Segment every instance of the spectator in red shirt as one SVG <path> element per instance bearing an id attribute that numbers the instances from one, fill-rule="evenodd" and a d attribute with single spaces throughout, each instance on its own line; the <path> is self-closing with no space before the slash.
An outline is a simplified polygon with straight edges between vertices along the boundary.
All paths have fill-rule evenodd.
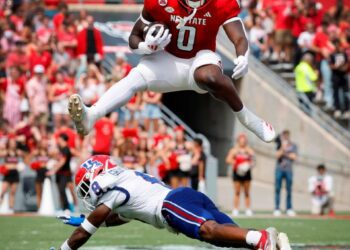
<path id="1" fill-rule="evenodd" d="M 112 147 L 114 135 L 114 124 L 112 120 L 110 118 L 110 114 L 109 114 L 97 121 L 94 126 L 94 137 L 92 145 L 93 149 L 93 155 L 100 155 L 98 154 L 110 155 Z"/>
<path id="2" fill-rule="evenodd" d="M 70 55 L 71 58 L 75 58 L 76 56 L 76 52 L 77 44 L 78 44 L 74 25 L 71 24 L 67 21 L 65 21 L 62 26 L 62 27 L 57 33 L 57 37 L 58 43 L 64 47 L 66 52 Z"/>
<path id="3" fill-rule="evenodd" d="M 66 123 L 69 119 L 68 112 L 68 98 L 72 93 L 72 87 L 69 83 L 65 81 L 63 73 L 59 71 L 59 72 L 56 73 L 56 82 L 50 86 L 49 93 L 49 100 L 52 104 L 52 113 L 54 117 L 54 124 L 58 124 L 62 121 L 66 121 Z"/>
<path id="4" fill-rule="evenodd" d="M 275 15 L 275 44 L 274 51 L 273 60 L 276 60 L 280 62 L 284 61 L 289 62 L 291 61 L 293 40 L 292 32 L 291 31 L 293 27 L 293 19 L 294 21 L 293 12 L 293 1 L 286 1 L 286 3 L 280 3 L 273 7 L 273 11 Z M 284 52 L 284 58 L 282 58 L 282 52 Z"/>
<path id="5" fill-rule="evenodd" d="M 50 24 L 50 18 L 46 16 L 44 16 L 41 24 L 40 27 L 37 28 L 36 33 L 38 40 L 44 44 L 48 44 L 49 41 L 53 33 L 53 30 Z"/>
<path id="6" fill-rule="evenodd" d="M 56 141 L 57 143 L 58 137 L 62 134 L 66 134 L 68 137 L 68 146 L 74 156 L 79 156 L 79 151 L 81 150 L 80 145 L 80 139 L 78 135 L 75 130 L 68 126 L 67 125 L 65 122 L 61 122 L 61 123 L 57 125 L 56 129 L 53 135 L 53 137 Z"/>
<path id="7" fill-rule="evenodd" d="M 58 13 L 54 15 L 53 20 L 54 25 L 56 32 L 61 28 L 66 17 L 67 19 L 68 15 L 68 5 L 66 3 L 62 2 L 58 5 L 58 8 L 59 12 Z"/>
<path id="8" fill-rule="evenodd" d="M 26 48 L 26 43 L 23 41 L 19 40 L 15 42 L 15 46 L 12 51 L 8 54 L 6 63 L 6 67 L 8 68 L 13 66 L 20 67 L 20 70 L 24 72 L 26 72 L 29 68 L 29 60 L 25 50 Z"/>
<path id="9" fill-rule="evenodd" d="M 124 52 L 119 52 L 115 54 L 116 58 L 115 65 L 113 68 L 112 74 L 116 81 L 118 81 L 128 75 L 132 68 L 132 66 L 127 62 L 127 58 Z"/>
<path id="10" fill-rule="evenodd" d="M 46 50 L 46 47 L 44 43 L 40 41 L 38 41 L 35 50 L 31 51 L 29 58 L 30 64 L 30 70 L 33 72 L 34 67 L 37 65 L 42 65 L 44 68 L 46 72 L 50 66 L 52 61 L 52 57 L 51 53 Z"/>
<path id="11" fill-rule="evenodd" d="M 77 49 L 77 52 L 85 64 L 94 63 L 98 65 L 101 61 L 103 58 L 104 53 L 103 52 L 103 44 L 102 35 L 100 31 L 95 28 L 94 27 L 94 19 L 91 15 L 87 17 L 87 22 L 88 26 L 79 32 L 77 36 L 77 40 L 79 45 Z"/>

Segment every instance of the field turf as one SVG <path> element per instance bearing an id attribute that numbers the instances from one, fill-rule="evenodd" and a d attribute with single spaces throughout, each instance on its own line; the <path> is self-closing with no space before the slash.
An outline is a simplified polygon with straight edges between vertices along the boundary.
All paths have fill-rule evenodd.
<path id="1" fill-rule="evenodd" d="M 0 235 L 0 250 L 47 250 L 52 246 L 58 247 L 70 234 L 74 228 L 70 226 L 64 225 L 54 218 L 30 216 L 29 217 L 13 216 L 9 217 L 1 216 L 0 221 L 1 230 Z M 350 220 L 330 219 L 321 219 L 281 218 L 277 219 L 273 218 L 243 218 L 235 220 L 243 227 L 256 228 L 265 228 L 269 226 L 274 226 L 280 230 L 285 232 L 289 235 L 290 239 L 293 244 L 330 245 L 338 245 L 349 246 L 341 249 L 350 249 Z M 168 233 L 166 230 L 158 230 L 139 222 L 133 222 L 120 227 L 110 228 L 102 228 L 92 237 L 86 246 L 133 246 L 141 249 L 147 245 L 151 249 L 155 249 L 151 246 L 171 245 L 206 246 L 203 243 L 180 236 Z M 96 249 L 104 249 L 102 248 L 93 248 Z M 320 249 L 318 248 L 309 248 L 312 249 Z M 296 247 L 292 249 L 300 249 Z"/>

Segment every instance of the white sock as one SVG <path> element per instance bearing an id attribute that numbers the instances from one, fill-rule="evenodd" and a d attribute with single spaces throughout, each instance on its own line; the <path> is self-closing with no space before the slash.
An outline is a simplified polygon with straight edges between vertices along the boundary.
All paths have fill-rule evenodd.
<path id="1" fill-rule="evenodd" d="M 247 108 L 244 105 L 243 107 L 240 111 L 236 112 L 235 113 L 240 122 L 245 126 L 250 126 L 248 125 L 255 122 L 259 122 L 262 120 L 258 117 Z"/>
<path id="2" fill-rule="evenodd" d="M 240 122 L 248 129 L 251 131 L 261 139 L 266 142 L 269 142 L 273 140 L 275 136 L 275 132 L 273 128 L 263 120 L 250 111 L 249 109 L 244 106 L 243 107 L 240 111 L 236 112 L 235 113 Z"/>
<path id="3" fill-rule="evenodd" d="M 257 246 L 262 236 L 262 233 L 258 231 L 248 231 L 247 235 L 246 236 L 246 242 L 249 246 L 253 246 L 253 247 Z"/>
<path id="4" fill-rule="evenodd" d="M 137 69 L 133 69 L 126 77 L 122 79 L 107 90 L 95 104 L 90 108 L 89 112 L 89 116 L 92 116 L 94 120 L 96 120 L 102 117 L 116 109 L 126 104 L 137 92 L 146 90 L 147 86 L 146 80 L 143 77 L 138 71 Z"/>

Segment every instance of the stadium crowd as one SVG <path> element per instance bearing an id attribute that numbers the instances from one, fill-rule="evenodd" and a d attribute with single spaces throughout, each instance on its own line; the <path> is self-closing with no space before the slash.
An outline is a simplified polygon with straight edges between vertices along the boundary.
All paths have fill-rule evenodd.
<path id="1" fill-rule="evenodd" d="M 69 205 L 65 189 L 70 189 L 76 205 L 76 200 L 73 188 L 74 165 L 79 164 L 93 154 L 110 154 L 129 168 L 147 172 L 162 179 L 173 187 L 191 185 L 195 190 L 204 179 L 205 156 L 202 149 L 202 142 L 199 138 L 191 142 L 186 139 L 183 127 L 170 128 L 161 119 L 160 107 L 162 95 L 149 91 L 135 95 L 126 106 L 113 112 L 97 122 L 91 135 L 82 138 L 75 132 L 67 111 L 68 97 L 73 93 L 79 93 L 86 104 L 91 105 L 113 84 L 128 74 L 132 67 L 123 53 L 117 53 L 114 66 L 111 72 L 105 72 L 101 65 L 104 56 L 102 34 L 93 26 L 94 18 L 84 11 L 77 14 L 69 13 L 68 6 L 63 2 L 58 5 L 56 12 L 48 11 L 40 1 L 30 1 L 22 4 L 7 6 L 7 2 L 0 2 L 3 6 L 0 11 L 0 107 L 1 111 L 0 126 L 0 172 L 3 176 L 0 203 L 8 190 L 10 209 L 14 208 L 14 199 L 20 178 L 19 172 L 28 167 L 36 173 L 35 186 L 37 197 L 37 207 L 40 207 L 44 181 L 46 177 L 55 176 L 63 210 L 73 209 Z"/>
<path id="2" fill-rule="evenodd" d="M 319 0 L 291 0 L 279 1 L 257 0 L 247 0 L 241 2 L 246 9 L 242 11 L 241 15 L 248 30 L 252 54 L 258 58 L 270 64 L 277 63 L 294 66 L 296 91 L 305 94 L 309 100 L 324 104 L 324 110 L 331 112 L 335 119 L 350 119 L 349 65 L 350 47 L 350 13 L 348 8 L 342 0 L 337 0 L 337 5 L 327 10 Z"/>
<path id="3" fill-rule="evenodd" d="M 66 187 L 72 192 L 73 203 L 77 204 L 72 178 L 76 166 L 93 154 L 109 154 L 129 168 L 149 173 L 160 178 L 173 187 L 190 185 L 195 189 L 203 189 L 204 183 L 206 158 L 203 152 L 201 139 L 187 140 L 183 126 L 171 128 L 161 120 L 161 94 L 148 91 L 134 96 L 125 107 L 118 109 L 98 121 L 95 125 L 92 133 L 84 138 L 78 136 L 73 127 L 67 111 L 68 96 L 74 93 L 79 93 L 87 105 L 93 105 L 110 86 L 128 74 L 132 67 L 127 61 L 125 54 L 120 52 L 116 53 L 114 66 L 109 73 L 103 69 L 101 63 L 104 57 L 102 34 L 93 26 L 94 18 L 84 11 L 74 15 L 64 3 L 58 4 L 56 12 L 39 1 L 32 1 L 19 4 L 8 5 L 9 1 L 0 1 L 0 93 L 0 173 L 3 177 L 0 198 L 0 204 L 8 190 L 10 210 L 14 208 L 15 196 L 21 173 L 25 168 L 35 173 L 35 188 L 38 208 L 40 207 L 44 180 L 48 177 L 54 176 L 59 191 L 62 210 L 73 210 L 68 201 Z M 343 80 L 333 83 L 341 70 L 337 68 L 340 62 L 347 63 L 348 47 L 335 46 L 339 43 L 346 45 L 346 35 L 350 33 L 349 14 L 343 13 L 324 14 L 315 1 L 307 0 L 270 8 L 262 8 L 261 1 L 242 1 L 245 8 L 241 14 L 249 31 L 252 54 L 263 60 L 273 60 L 279 62 L 294 62 L 295 66 L 308 61 L 305 57 L 306 50 L 311 56 L 310 69 L 316 71 L 314 62 L 318 62 L 321 66 L 325 96 L 327 98 L 326 84 L 322 65 L 327 64 L 333 71 L 332 82 L 334 89 L 343 87 L 344 95 L 348 92 Z M 249 146 L 246 136 L 242 134 L 237 139 L 236 145 L 229 151 L 226 161 L 233 169 L 233 178 L 235 191 L 233 215 L 238 215 L 241 189 L 245 195 L 246 215 L 251 216 L 250 197 L 251 168 L 254 164 L 254 152 Z M 331 95 L 335 108 L 343 111 L 343 116 L 349 115 L 346 97 L 341 110 L 340 95 Z M 276 203 L 276 210 L 279 210 L 279 190 Z M 336 40 L 325 30 L 333 30 Z M 345 59 L 341 61 L 338 53 L 343 53 Z M 334 19 L 342 25 L 334 27 Z M 316 92 L 319 86 L 312 88 L 312 93 Z"/>

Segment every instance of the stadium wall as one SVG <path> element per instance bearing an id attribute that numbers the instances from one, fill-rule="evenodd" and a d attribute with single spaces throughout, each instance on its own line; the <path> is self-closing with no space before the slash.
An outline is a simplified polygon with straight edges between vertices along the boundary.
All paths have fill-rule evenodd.
<path id="1" fill-rule="evenodd" d="M 294 188 L 297 191 L 307 193 L 307 181 L 309 177 L 315 174 L 315 168 L 318 163 L 325 163 L 330 173 L 334 178 L 334 193 L 336 201 L 345 204 L 350 208 L 350 150 L 343 145 L 332 136 L 311 118 L 301 111 L 296 105 L 285 98 L 275 89 L 269 81 L 269 76 L 256 70 L 251 70 L 256 67 L 251 65 L 250 72 L 244 79 L 240 87 L 240 94 L 246 105 L 252 110 L 271 123 L 275 128 L 278 133 L 287 128 L 291 131 L 292 140 L 298 145 L 299 159 L 295 165 Z M 274 183 L 275 157 L 275 147 L 274 143 L 268 144 L 263 143 L 256 137 L 249 132 L 248 137 L 250 142 L 257 152 L 257 166 L 254 172 L 254 179 L 273 184 Z M 236 135 L 241 132 L 246 131 L 239 122 L 234 122 L 235 127 L 234 131 Z"/>

